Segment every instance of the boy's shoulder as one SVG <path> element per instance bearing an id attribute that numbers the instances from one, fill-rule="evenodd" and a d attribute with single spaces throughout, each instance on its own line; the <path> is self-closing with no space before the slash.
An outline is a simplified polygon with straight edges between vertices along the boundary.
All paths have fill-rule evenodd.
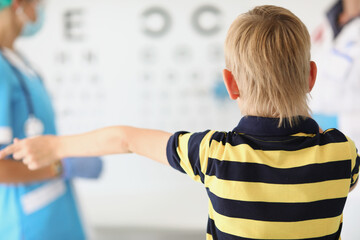
<path id="1" fill-rule="evenodd" d="M 316 121 L 310 118 L 303 119 L 298 125 L 291 127 L 287 126 L 279 127 L 277 119 L 252 116 L 250 117 L 243 117 L 235 128 L 229 131 L 213 130 L 208 130 L 200 132 L 187 132 L 181 131 L 174 134 L 176 141 L 178 141 L 180 137 L 189 147 L 193 145 L 201 145 L 207 148 L 212 146 L 214 147 L 222 145 L 227 146 L 249 145 L 252 149 L 277 150 L 294 150 L 319 145 L 325 145 L 333 143 L 344 143 L 348 142 L 353 144 L 353 141 L 341 131 L 335 128 L 328 129 L 321 133 L 318 125 Z"/>
<path id="2" fill-rule="evenodd" d="M 206 141 L 209 146 L 218 146 L 218 144 L 224 145 L 229 145 L 229 147 L 233 147 L 241 145 L 247 145 L 256 150 L 288 150 L 290 151 L 299 150 L 303 148 L 313 147 L 317 145 L 322 146 L 330 144 L 343 143 L 342 146 L 350 146 L 350 151 L 354 151 L 354 147 L 355 145 L 352 139 L 336 128 L 332 128 L 320 133 L 308 133 L 300 132 L 287 135 L 273 134 L 275 135 L 265 134 L 261 135 L 261 134 L 254 135 L 245 131 L 236 131 L 236 129 L 228 131 L 207 130 L 201 134 L 204 138 L 202 138 L 203 145 Z M 227 148 L 225 150 L 229 150 L 232 148 Z"/>
<path id="3" fill-rule="evenodd" d="M 332 141 L 337 142 L 353 142 L 350 138 L 338 129 L 334 128 L 331 128 L 324 131 L 324 132 L 320 134 L 321 137 L 326 138 Z"/>

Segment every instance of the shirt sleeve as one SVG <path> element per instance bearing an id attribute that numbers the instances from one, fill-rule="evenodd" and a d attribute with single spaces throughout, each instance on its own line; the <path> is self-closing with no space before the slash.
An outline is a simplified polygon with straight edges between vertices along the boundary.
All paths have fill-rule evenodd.
<path id="1" fill-rule="evenodd" d="M 4 60 L 0 58 L 0 148 L 1 148 L 5 145 L 11 143 L 13 135 L 11 125 L 12 120 L 11 119 L 11 87 L 9 79 L 9 73 L 4 67 Z"/>
<path id="2" fill-rule="evenodd" d="M 204 183 L 208 163 L 208 159 L 211 140 L 211 136 L 213 135 L 214 131 L 208 131 L 197 133 L 182 132 L 178 132 L 171 136 L 168 142 L 167 147 L 167 155 L 168 161 L 171 166 L 177 170 L 190 176 L 193 180 Z"/>
<path id="3" fill-rule="evenodd" d="M 351 187 L 352 187 L 357 183 L 359 175 L 359 171 L 360 157 L 357 151 L 355 152 L 357 152 L 355 162 L 353 170 L 352 168 L 351 179 Z"/>
<path id="4" fill-rule="evenodd" d="M 359 175 L 360 155 L 359 157 L 358 151 L 355 146 L 354 142 L 352 140 L 348 139 L 350 143 L 350 147 L 351 165 L 351 183 L 350 187 L 352 187 L 357 183 Z"/>

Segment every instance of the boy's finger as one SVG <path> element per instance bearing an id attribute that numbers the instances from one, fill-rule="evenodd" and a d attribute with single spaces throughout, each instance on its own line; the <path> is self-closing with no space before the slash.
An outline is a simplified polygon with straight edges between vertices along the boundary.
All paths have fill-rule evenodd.
<path id="1" fill-rule="evenodd" d="M 13 159 L 16 160 L 22 160 L 25 156 L 26 155 L 22 152 L 15 152 L 13 155 Z"/>
<path id="2" fill-rule="evenodd" d="M 31 164 L 32 162 L 32 161 L 31 157 L 27 156 L 25 156 L 22 158 L 22 162 L 27 165 Z"/>

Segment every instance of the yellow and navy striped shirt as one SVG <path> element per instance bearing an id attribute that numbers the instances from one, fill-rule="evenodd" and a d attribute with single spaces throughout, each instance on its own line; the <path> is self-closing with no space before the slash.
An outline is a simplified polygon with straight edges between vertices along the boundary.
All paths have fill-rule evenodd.
<path id="1" fill-rule="evenodd" d="M 357 183 L 360 158 L 353 142 L 338 130 L 331 129 L 319 134 L 319 128 L 316 122 L 310 118 L 303 119 L 294 127 L 278 127 L 279 119 L 248 116 L 242 118 L 238 126 L 231 132 L 206 131 L 199 133 L 177 132 L 170 139 L 167 146 L 167 155 L 170 165 L 181 172 L 188 174 L 191 178 L 204 184 L 209 198 L 209 215 L 207 233 L 207 239 L 262 240 L 298 239 L 307 240 L 339 240 L 341 231 L 343 210 L 350 187 Z"/>

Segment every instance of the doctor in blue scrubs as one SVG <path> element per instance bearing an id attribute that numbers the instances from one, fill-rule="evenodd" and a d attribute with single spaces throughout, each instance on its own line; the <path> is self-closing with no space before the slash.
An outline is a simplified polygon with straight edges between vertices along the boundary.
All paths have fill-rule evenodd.
<path id="1" fill-rule="evenodd" d="M 21 162 L 17 162 L 10 159 L 0 160 L 0 239 L 11 240 L 83 240 L 85 236 L 77 209 L 72 186 L 70 182 L 74 177 L 97 178 L 101 172 L 102 166 L 101 158 L 74 158 L 62 159 L 52 166 L 36 171 L 30 171 Z M 0 149 L 9 144 L 14 140 L 44 134 L 56 134 L 53 108 L 48 94 L 39 75 L 31 66 L 14 48 L 14 42 L 18 37 L 34 35 L 41 27 L 44 19 L 43 4 L 40 0 L 0 0 Z M 38 49 L 43 52 L 46 49 Z"/>

